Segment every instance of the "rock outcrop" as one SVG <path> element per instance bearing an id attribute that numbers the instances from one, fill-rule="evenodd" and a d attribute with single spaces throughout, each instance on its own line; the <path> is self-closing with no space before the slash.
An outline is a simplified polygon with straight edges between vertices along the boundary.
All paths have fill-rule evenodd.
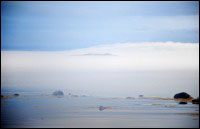
<path id="1" fill-rule="evenodd" d="M 99 106 L 99 110 L 101 111 L 106 109 L 107 108 L 103 106 Z"/>
<path id="2" fill-rule="evenodd" d="M 191 99 L 192 97 L 188 94 L 184 92 L 180 92 L 182 93 L 175 94 L 174 99 Z"/>
<path id="3" fill-rule="evenodd" d="M 139 98 L 143 98 L 144 96 L 143 95 L 139 95 Z"/>
<path id="4" fill-rule="evenodd" d="M 193 99 L 192 102 L 194 104 L 199 104 L 199 98 L 195 99 Z"/>
<path id="5" fill-rule="evenodd" d="M 188 93 L 182 92 L 174 95 L 174 100 L 178 102 L 180 104 L 187 104 L 188 102 L 192 102 L 192 98 L 193 99 Z"/>
<path id="6" fill-rule="evenodd" d="M 1 96 L 2 99 L 8 99 L 15 98 L 19 96 L 19 94 L 15 93 L 17 94 L 14 94 L 2 95 Z"/>
<path id="7" fill-rule="evenodd" d="M 187 104 L 187 102 L 179 102 L 179 104 Z"/>
<path id="8" fill-rule="evenodd" d="M 20 95 L 16 93 L 16 94 L 13 95 L 16 96 L 16 97 Z"/>
<path id="9" fill-rule="evenodd" d="M 57 91 L 53 92 L 53 95 L 59 97 L 65 96 L 63 95 L 65 94 L 61 91 Z"/>

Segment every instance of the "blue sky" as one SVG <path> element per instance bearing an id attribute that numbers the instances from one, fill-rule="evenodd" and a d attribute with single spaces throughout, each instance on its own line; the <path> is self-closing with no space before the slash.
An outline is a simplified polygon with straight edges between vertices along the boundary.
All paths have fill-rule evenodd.
<path id="1" fill-rule="evenodd" d="M 45 51 L 57 51 L 91 47 L 96 45 L 132 42 L 155 42 L 159 41 L 163 42 L 167 41 L 182 42 L 199 42 L 199 2 L 1 2 L 1 50 L 22 50 Z"/>

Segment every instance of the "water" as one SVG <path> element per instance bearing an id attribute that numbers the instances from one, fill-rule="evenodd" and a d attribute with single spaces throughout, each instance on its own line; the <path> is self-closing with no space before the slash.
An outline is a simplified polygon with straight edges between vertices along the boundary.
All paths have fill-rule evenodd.
<path id="1" fill-rule="evenodd" d="M 12 127 L 16 128 L 23 127 L 138 127 L 136 128 L 145 127 L 149 127 L 153 128 L 160 127 L 168 128 L 172 127 L 189 128 L 199 128 L 199 116 L 193 115 L 199 113 L 199 105 L 194 105 L 190 103 L 186 105 L 180 105 L 172 100 L 164 100 L 142 99 L 136 99 L 132 100 L 126 99 L 113 99 L 109 98 L 87 97 L 72 97 L 66 96 L 59 98 L 49 95 L 37 93 L 27 93 L 23 92 L 25 93 L 20 93 L 19 97 L 8 99 L 1 99 L 1 126 L 9 128 Z M 102 111 L 98 110 L 101 105 L 109 108 Z"/>

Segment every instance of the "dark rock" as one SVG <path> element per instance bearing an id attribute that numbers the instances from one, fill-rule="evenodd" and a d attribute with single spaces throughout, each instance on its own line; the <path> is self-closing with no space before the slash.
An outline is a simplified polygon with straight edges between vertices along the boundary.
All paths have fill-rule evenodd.
<path id="1" fill-rule="evenodd" d="M 192 102 L 194 104 L 199 104 L 199 98 L 195 99 L 193 99 Z"/>
<path id="2" fill-rule="evenodd" d="M 177 99 L 187 99 L 192 98 L 190 95 L 184 92 L 180 92 L 182 93 L 175 94 L 174 98 Z"/>
<path id="3" fill-rule="evenodd" d="M 9 95 L 1 95 L 1 98 L 4 99 L 9 99 L 18 97 L 20 95 L 11 94 Z"/>
<path id="4" fill-rule="evenodd" d="M 53 92 L 53 95 L 59 97 L 65 96 L 63 95 L 65 94 L 61 91 L 57 91 Z"/>
<path id="5" fill-rule="evenodd" d="M 187 102 L 179 102 L 179 104 L 187 104 Z"/>
<path id="6" fill-rule="evenodd" d="M 101 111 L 106 109 L 107 108 L 103 106 L 99 106 L 99 110 Z"/>
<path id="7" fill-rule="evenodd" d="M 16 97 L 20 95 L 18 94 L 14 94 L 15 97 L 16 95 Z"/>
<path id="8" fill-rule="evenodd" d="M 144 96 L 143 95 L 139 95 L 139 98 L 143 98 Z"/>

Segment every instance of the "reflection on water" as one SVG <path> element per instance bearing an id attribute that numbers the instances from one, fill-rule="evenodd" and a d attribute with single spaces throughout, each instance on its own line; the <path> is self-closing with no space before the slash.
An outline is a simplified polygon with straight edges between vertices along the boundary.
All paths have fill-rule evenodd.
<path id="1" fill-rule="evenodd" d="M 180 105 L 176 102 L 172 100 L 164 100 L 142 99 L 118 99 L 90 97 L 72 97 L 66 96 L 59 98 L 49 95 L 38 95 L 34 94 L 30 95 L 21 95 L 15 98 L 5 99 L 1 99 L 1 126 L 4 127 L 167 127 L 192 127 L 199 128 L 199 105 L 194 105 L 190 103 L 186 105 Z M 100 111 L 99 106 L 108 107 L 104 110 Z"/>

